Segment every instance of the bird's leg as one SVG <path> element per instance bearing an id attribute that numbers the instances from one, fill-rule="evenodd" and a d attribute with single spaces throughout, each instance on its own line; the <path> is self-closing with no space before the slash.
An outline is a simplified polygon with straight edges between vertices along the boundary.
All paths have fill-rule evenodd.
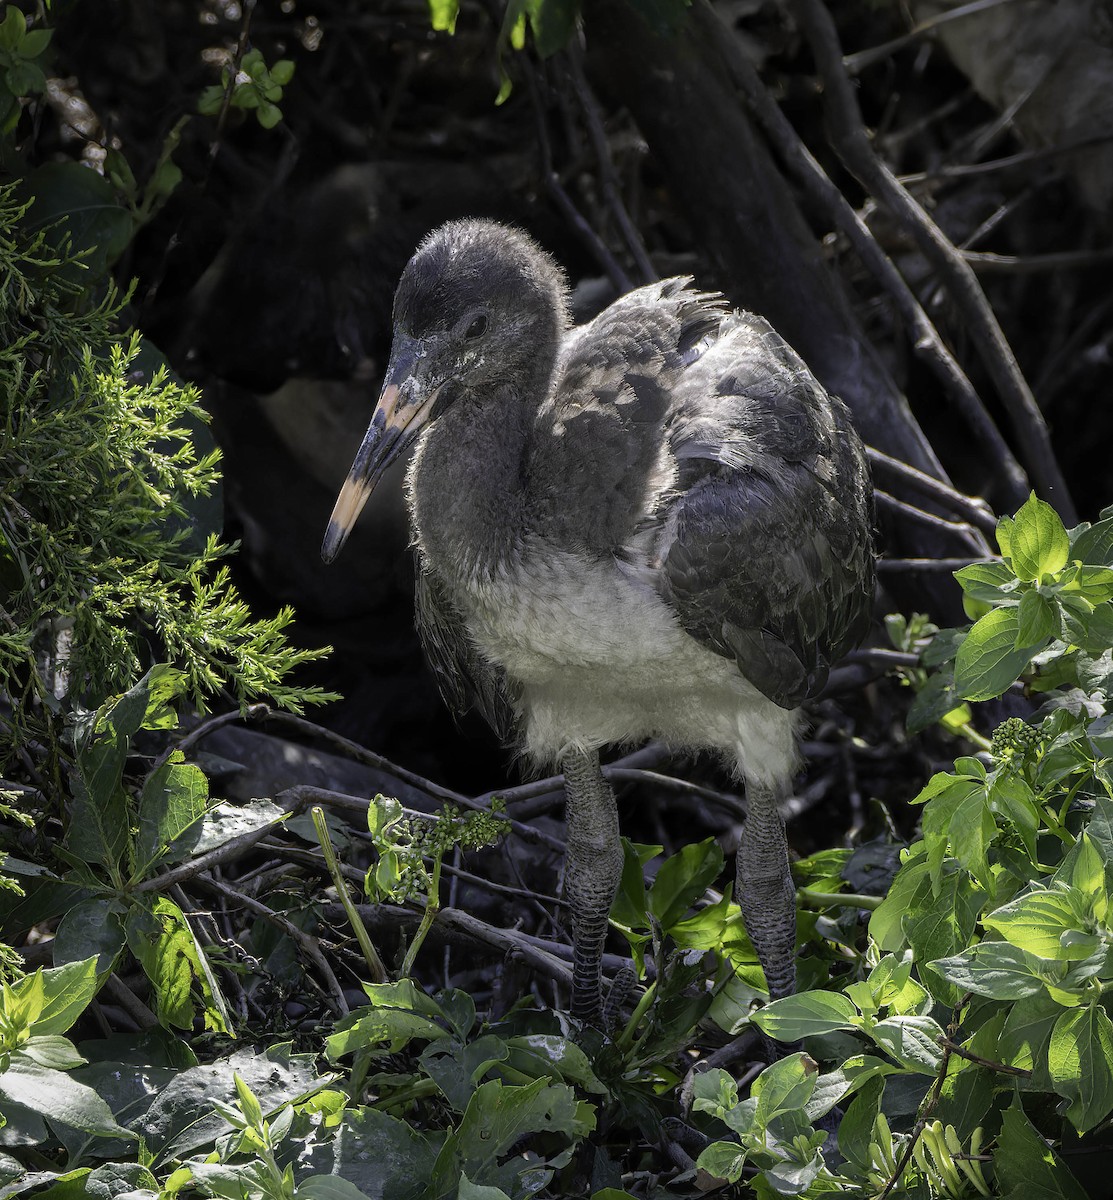
<path id="1" fill-rule="evenodd" d="M 572 1016 L 597 1025 L 602 1013 L 602 956 L 610 909 L 618 887 L 623 864 L 615 797 L 601 770 L 597 751 L 568 750 L 561 763 L 565 779 L 567 835 L 564 893 L 572 914 L 573 970 Z"/>
<path id="2" fill-rule="evenodd" d="M 764 971 L 771 1000 L 791 994 L 795 989 L 796 974 L 795 965 L 796 914 L 795 893 L 791 878 L 785 829 L 778 803 L 778 794 L 773 788 L 747 781 L 747 814 L 742 830 L 738 853 L 736 890 L 747 932 L 755 948 Z"/>

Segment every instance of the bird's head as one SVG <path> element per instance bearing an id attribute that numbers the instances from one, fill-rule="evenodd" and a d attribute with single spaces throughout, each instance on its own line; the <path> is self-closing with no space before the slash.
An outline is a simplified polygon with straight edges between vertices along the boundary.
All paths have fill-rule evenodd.
<path id="1" fill-rule="evenodd" d="M 382 473 L 442 411 L 465 394 L 479 398 L 505 387 L 543 387 L 547 382 L 562 333 L 568 323 L 565 282 L 558 266 L 527 235 L 489 220 L 452 221 L 431 233 L 419 247 L 403 272 L 394 299 L 394 339 L 382 389 L 366 435 L 335 505 L 321 551 L 325 562 L 334 560 Z"/>

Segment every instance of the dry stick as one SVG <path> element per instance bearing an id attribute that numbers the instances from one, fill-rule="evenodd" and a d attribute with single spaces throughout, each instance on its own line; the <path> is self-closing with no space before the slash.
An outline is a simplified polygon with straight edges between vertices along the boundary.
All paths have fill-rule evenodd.
<path id="1" fill-rule="evenodd" d="M 176 750 L 185 751 L 207 736 L 225 725 L 241 721 L 247 722 L 264 718 L 270 714 L 271 708 L 267 703 L 257 703 L 248 706 L 243 710 L 235 710 L 209 717 L 201 722 L 192 730 L 178 741 L 168 746 L 166 750 L 155 759 L 151 769 L 151 774 L 164 764 Z"/>
<path id="2" fill-rule="evenodd" d="M 911 489 L 926 497 L 936 500 L 939 504 L 964 517 L 988 533 L 995 533 L 998 519 L 988 504 L 982 498 L 967 496 L 949 485 L 898 459 L 894 458 L 871 446 L 867 446 L 866 451 L 875 475 L 879 473 L 899 480 Z"/>
<path id="3" fill-rule="evenodd" d="M 729 36 L 724 36 L 719 17 L 699 3 L 691 9 L 696 19 L 706 24 L 729 75 L 777 154 L 812 201 L 826 212 L 882 286 L 888 292 L 907 328 L 914 353 L 925 361 L 940 380 L 956 410 L 1003 472 L 1007 498 L 1012 507 L 1018 507 L 1029 494 L 1026 476 L 971 383 L 900 272 L 875 239 L 868 226 L 815 159 L 768 92 L 752 63 Z"/>
<path id="4" fill-rule="evenodd" d="M 930 559 L 920 558 L 882 558 L 877 561 L 876 568 L 879 573 L 920 572 L 950 573 L 983 560 L 967 557 L 955 558 Z"/>
<path id="5" fill-rule="evenodd" d="M 965 522 L 954 522 L 943 519 L 898 499 L 890 494 L 875 487 L 874 495 L 879 507 L 908 516 L 912 519 L 965 540 L 966 535 L 974 532 L 973 527 Z"/>
<path id="6" fill-rule="evenodd" d="M 1105 264 L 1113 258 L 1113 248 L 1106 247 L 1092 250 L 1056 252 L 1026 256 L 1014 256 L 982 251 L 962 251 L 962 258 L 978 273 L 996 273 L 1016 275 L 1075 269 L 1084 269 Z"/>
<path id="7" fill-rule="evenodd" d="M 286 918 L 261 902 L 209 875 L 196 880 L 199 886 L 212 890 L 225 897 L 235 904 L 253 912 L 288 936 L 320 973 L 331 996 L 335 1009 L 345 1016 L 350 1010 L 342 988 L 316 938 L 306 933 Z"/>
<path id="8" fill-rule="evenodd" d="M 659 278 L 641 238 L 622 201 L 617 177 L 597 103 L 583 72 L 582 51 L 577 41 L 573 40 L 565 55 L 570 71 L 573 88 L 582 111 L 596 158 L 597 169 L 605 200 L 641 273 L 643 284 L 652 282 Z"/>
<path id="9" fill-rule="evenodd" d="M 550 142 L 537 81 L 532 70 L 526 69 L 527 88 L 534 111 L 543 179 L 547 190 L 570 225 L 592 252 L 618 291 L 624 293 L 632 289 L 632 282 L 616 259 L 576 207 L 561 183 L 553 164 Z"/>
<path id="10" fill-rule="evenodd" d="M 945 23 L 964 18 L 1006 3 L 1012 4 L 1013 0 L 972 0 L 972 2 L 953 9 L 946 10 L 918 23 L 906 33 L 869 49 L 844 56 L 843 65 L 848 73 L 855 74 L 872 64 L 889 57 L 895 52 Z"/>
<path id="11" fill-rule="evenodd" d="M 832 131 L 832 145 L 846 166 L 910 234 L 947 287 L 1010 416 L 1031 474 L 1068 524 L 1076 523 L 1077 518 L 1067 485 L 1052 450 L 1046 424 L 1004 334 L 968 262 L 874 152 L 863 124 L 854 90 L 842 64 L 842 52 L 835 25 L 822 0 L 791 0 L 791 7 L 811 46 L 824 87 Z"/>

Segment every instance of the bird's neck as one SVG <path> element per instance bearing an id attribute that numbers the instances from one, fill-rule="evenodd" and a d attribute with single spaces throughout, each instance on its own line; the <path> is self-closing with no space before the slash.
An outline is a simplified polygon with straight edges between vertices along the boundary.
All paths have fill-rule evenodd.
<path id="1" fill-rule="evenodd" d="M 537 407 L 523 401 L 519 392 L 507 388 L 481 397 L 467 393 L 452 403 L 428 429 L 415 456 L 409 479 L 410 504 L 419 546 L 431 566 L 450 583 L 465 589 L 502 571 L 519 556 L 528 523 L 528 494 L 524 468 Z"/>

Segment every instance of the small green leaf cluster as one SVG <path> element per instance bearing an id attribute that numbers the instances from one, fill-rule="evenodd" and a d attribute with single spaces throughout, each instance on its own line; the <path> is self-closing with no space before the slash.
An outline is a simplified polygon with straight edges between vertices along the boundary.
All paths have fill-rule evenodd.
<path id="1" fill-rule="evenodd" d="M 1097 524 L 1084 524 L 1068 532 L 1053 508 L 1033 495 L 1012 518 L 1002 518 L 996 528 L 1002 559 L 973 564 L 957 572 L 968 614 L 978 619 L 962 640 L 954 659 L 954 681 L 957 695 L 974 702 L 999 696 L 1021 678 L 1034 671 L 1033 685 L 1041 691 L 1068 682 L 1085 686 L 1102 667 L 1102 657 L 1113 643 L 1113 509 L 1106 510 Z M 1051 647 L 1055 671 L 1050 673 L 1039 657 Z"/>
<path id="2" fill-rule="evenodd" d="M 43 1118 L 61 1122 L 88 1135 L 119 1136 L 134 1141 L 135 1135 L 119 1125 L 107 1103 L 91 1087 L 68 1074 L 88 1062 L 64 1035 L 90 1003 L 97 989 L 96 958 L 89 958 L 49 970 L 40 969 L 12 984 L 0 983 L 0 1130 L 7 1126 L 18 1142 L 20 1130 L 42 1128 Z"/>
<path id="3" fill-rule="evenodd" d="M 374 1141 L 383 1157 L 389 1156 L 395 1175 L 384 1194 L 438 1197 L 475 1196 L 487 1200 L 520 1200 L 544 1190 L 559 1169 L 571 1164 L 576 1147 L 595 1131 L 595 1105 L 577 1094 L 586 1093 L 597 1101 L 607 1093 L 583 1050 L 559 1031 L 556 1014 L 522 1011 L 489 1028 L 477 1028 L 474 1001 L 465 993 L 454 989 L 432 998 L 405 980 L 393 984 L 364 986 L 371 1004 L 340 1022 L 326 1043 L 327 1056 L 334 1061 L 354 1054 L 353 1094 L 370 1090 L 375 1104 Z M 400 1116 L 415 1102 L 428 1107 L 448 1128 L 420 1132 Z M 413 1069 L 372 1072 L 373 1066 L 405 1053 Z M 414 1043 L 425 1045 L 415 1056 Z"/>
<path id="4" fill-rule="evenodd" d="M 226 104 L 238 109 L 254 112 L 259 125 L 265 129 L 271 129 L 282 120 L 282 112 L 278 105 L 284 89 L 293 77 L 295 66 L 292 60 L 280 59 L 268 68 L 261 50 L 253 49 L 245 53 L 234 73 L 231 64 L 223 69 L 221 84 L 207 87 L 199 98 L 198 109 L 202 114 L 214 116 L 220 113 Z"/>
<path id="5" fill-rule="evenodd" d="M 25 14 L 14 4 L 9 4 L 0 25 L 0 136 L 10 133 L 18 122 L 21 109 L 20 98 L 42 92 L 47 88 L 43 61 L 48 49 L 53 31 L 48 29 L 28 29 Z"/>
<path id="6" fill-rule="evenodd" d="M 156 1016 L 167 1027 L 192 1029 L 199 1010 L 207 1028 L 230 1033 L 232 1021 L 208 953 L 177 903 L 168 894 L 174 882 L 159 872 L 221 843 L 226 807 L 211 802 L 205 774 L 175 750 L 136 781 L 128 776 L 135 737 L 144 731 L 164 731 L 177 726 L 175 706 L 187 687 L 183 673 L 159 664 L 128 692 L 92 711 L 76 713 L 70 733 L 73 750 L 68 785 L 72 798 L 63 840 L 55 849 L 62 871 L 9 856 L 4 868 L 23 881 L 18 893 L 0 893 L 0 936 L 9 938 L 38 922 L 57 920 L 53 949 L 56 964 L 82 960 L 93 950 L 98 974 L 104 978 L 130 952 L 150 981 Z M 258 801 L 248 810 L 236 810 L 238 832 L 273 826 L 285 815 L 270 802 Z"/>
<path id="7" fill-rule="evenodd" d="M 372 903 L 387 899 L 400 903 L 419 895 L 436 902 L 440 864 L 445 854 L 457 846 L 474 849 L 496 844 L 510 828 L 497 797 L 488 811 L 470 811 L 462 816 L 457 806 L 446 803 L 434 817 L 405 810 L 396 799 L 378 794 L 371 802 L 368 814 L 369 833 L 378 855 L 378 861 L 368 870 L 365 881 L 365 892 Z"/>

